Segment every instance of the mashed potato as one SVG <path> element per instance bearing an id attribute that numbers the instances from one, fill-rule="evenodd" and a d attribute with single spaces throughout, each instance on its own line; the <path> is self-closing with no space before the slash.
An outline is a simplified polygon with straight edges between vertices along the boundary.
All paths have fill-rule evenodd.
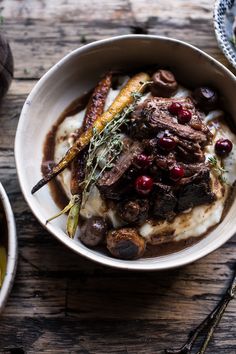
<path id="1" fill-rule="evenodd" d="M 139 233 L 151 243 L 156 244 L 164 241 L 178 241 L 187 239 L 191 237 L 198 237 L 207 232 L 207 230 L 220 222 L 229 190 L 235 181 L 236 171 L 236 152 L 234 148 L 229 156 L 224 158 L 223 165 L 221 160 L 218 160 L 218 164 L 226 170 L 224 177 L 227 182 L 223 186 L 212 168 L 211 177 L 212 189 L 217 197 L 216 201 L 209 205 L 205 205 L 197 206 L 183 213 L 176 216 L 172 222 L 162 221 L 149 221 L 144 223 L 139 229 Z M 67 118 L 59 125 L 56 136 L 55 154 L 54 158 L 56 163 L 60 160 L 73 143 L 73 137 L 74 131 L 82 126 L 85 109 L 73 116 Z M 122 226 L 122 222 L 117 218 L 114 211 L 107 208 L 97 188 L 94 186 L 84 207 L 81 211 L 81 215 L 89 219 L 92 215 L 107 216 L 115 228 Z M 236 138 L 224 122 L 223 124 L 220 118 L 225 114 L 221 111 L 217 110 L 209 113 L 205 118 L 213 135 L 213 141 L 212 145 L 208 145 L 205 150 L 206 161 L 210 157 L 215 156 L 214 149 L 214 145 L 217 140 L 221 138 L 229 138 L 236 147 Z M 70 183 L 71 173 L 69 169 L 66 169 L 57 177 L 69 199 L 71 197 L 70 188 Z M 174 97 L 178 98 L 190 96 L 190 91 L 184 88 L 180 88 L 177 92 Z M 106 102 L 106 107 L 109 106 L 119 92 L 111 89 Z"/>

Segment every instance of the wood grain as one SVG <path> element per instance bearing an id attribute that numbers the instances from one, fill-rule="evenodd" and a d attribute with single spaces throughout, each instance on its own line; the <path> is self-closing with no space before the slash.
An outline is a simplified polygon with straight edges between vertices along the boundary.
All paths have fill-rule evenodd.
<path id="1" fill-rule="evenodd" d="M 185 40 L 196 45 L 228 66 L 216 43 L 212 22 L 213 0 L 176 0 L 172 1 L 140 0 L 89 1 L 65 0 L 1 0 L 0 5 L 4 22 L 1 28 L 10 41 L 15 61 L 15 79 L 7 96 L 2 103 L 0 109 L 1 128 L 0 133 L 0 178 L 10 197 L 16 218 L 19 243 L 19 263 L 15 284 L 4 313 L 0 320 L 0 353 L 11 353 L 13 349 L 18 349 L 18 353 L 140 353 L 146 354 L 163 353 L 163 349 L 174 345 L 178 346 L 185 341 L 187 333 L 207 315 L 219 299 L 229 281 L 235 261 L 236 238 L 235 237 L 218 250 L 201 260 L 178 270 L 156 273 L 127 272 L 103 267 L 80 257 L 66 249 L 41 227 L 29 209 L 21 193 L 16 174 L 13 149 L 15 133 L 21 109 L 26 97 L 38 79 L 58 60 L 70 51 L 88 42 L 111 36 L 130 33 L 145 33 L 165 35 Z M 236 303 L 232 301 L 208 349 L 208 354 L 236 354 L 236 339 L 234 323 L 236 319 Z"/>

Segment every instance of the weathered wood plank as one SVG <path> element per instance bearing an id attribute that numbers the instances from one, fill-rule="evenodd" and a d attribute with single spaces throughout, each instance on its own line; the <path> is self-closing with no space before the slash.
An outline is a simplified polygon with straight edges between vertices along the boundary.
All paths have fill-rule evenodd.
<path id="1" fill-rule="evenodd" d="M 230 278 L 235 259 L 235 237 L 218 250 L 198 262 L 177 270 L 158 273 L 135 273 L 106 268 L 82 258 L 68 250 L 43 229 L 32 214 L 22 196 L 16 175 L 13 149 L 15 133 L 20 112 L 25 98 L 41 75 L 58 60 L 70 51 L 87 42 L 115 35 L 130 33 L 147 33 L 171 36 L 188 41 L 204 50 L 226 64 L 225 60 L 217 47 L 212 24 L 212 12 L 213 0 L 186 1 L 124 0 L 107 1 L 67 0 L 1 0 L 0 4 L 4 21 L 2 28 L 10 39 L 15 59 L 15 79 L 7 96 L 0 106 L 1 129 L 0 134 L 0 177 L 10 197 L 17 222 L 17 229 L 19 240 L 19 264 L 15 284 L 6 309 L 0 320 L 0 352 L 6 352 L 13 348 L 21 348 L 27 353 L 137 353 L 163 353 L 163 349 L 170 346 L 182 344 L 186 338 L 186 334 L 207 315 L 219 299 Z M 208 354 L 236 354 L 235 327 L 236 303 L 232 301 L 208 350 Z"/>
<path id="2" fill-rule="evenodd" d="M 2 349 L 7 348 L 20 348 L 24 349 L 26 353 L 82 353 L 90 353 L 103 354 L 107 353 L 122 354 L 128 353 L 135 354 L 163 354 L 163 349 L 177 343 L 183 342 L 186 338 L 184 331 L 188 330 L 189 326 L 183 326 L 181 321 L 149 321 L 102 321 L 79 321 L 72 318 L 54 319 L 31 318 L 26 317 L 22 319 L 3 320 L 2 323 L 7 330 L 8 339 L 5 335 L 5 331 L 1 332 L 0 345 Z M 208 350 L 208 354 L 215 354 L 224 352 L 228 354 L 236 354 L 233 345 L 236 345 L 234 332 L 231 326 L 224 320 L 217 332 L 217 336 Z M 227 339 L 222 333 L 222 326 L 227 327 L 228 333 Z M 14 332 L 16 327 L 19 328 L 18 333 Z"/>
<path id="3" fill-rule="evenodd" d="M 213 0 L 203 0 L 186 2 L 185 0 L 179 0 L 170 2 L 162 1 L 148 0 L 144 2 L 143 0 L 124 0 L 104 1 L 100 2 L 93 0 L 89 2 L 85 0 L 68 0 L 70 1 L 58 0 L 49 2 L 44 0 L 1 0 L 2 14 L 7 17 L 18 18 L 29 18 L 33 19 L 37 18 L 46 19 L 50 18 L 71 20 L 84 18 L 86 15 L 88 22 L 98 18 L 103 19 L 111 20 L 118 17 L 123 18 L 126 14 L 123 9 L 130 11 L 135 18 L 142 21 L 148 18 L 150 14 L 168 18 L 175 17 L 177 19 L 185 21 L 186 18 L 199 18 L 201 14 L 201 18 L 208 18 L 212 12 Z"/>
<path id="4" fill-rule="evenodd" d="M 16 65 L 15 70 L 15 78 L 39 78 L 50 67 L 70 51 L 88 42 L 112 36 L 133 33 L 147 33 L 168 36 L 184 40 L 196 45 L 228 66 L 226 61 L 216 45 L 216 40 L 214 34 L 212 16 L 212 7 L 213 1 L 200 0 L 198 4 L 188 4 L 183 0 L 178 0 L 170 4 L 169 2 L 149 0 L 147 4 L 142 1 L 132 1 L 118 0 L 111 2 L 88 2 L 84 0 L 79 2 L 72 1 L 66 2 L 57 0 L 58 7 L 53 6 L 54 2 L 48 2 L 36 1 L 2 1 L 2 13 L 4 20 L 3 29 L 10 41 L 14 53 Z"/>

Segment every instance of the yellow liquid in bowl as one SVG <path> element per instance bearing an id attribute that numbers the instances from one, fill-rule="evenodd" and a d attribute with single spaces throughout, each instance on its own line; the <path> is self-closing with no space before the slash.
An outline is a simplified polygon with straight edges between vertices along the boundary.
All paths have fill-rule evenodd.
<path id="1" fill-rule="evenodd" d="M 6 271 L 7 258 L 6 251 L 5 247 L 1 246 L 0 247 L 0 289 L 2 286 L 5 275 Z"/>

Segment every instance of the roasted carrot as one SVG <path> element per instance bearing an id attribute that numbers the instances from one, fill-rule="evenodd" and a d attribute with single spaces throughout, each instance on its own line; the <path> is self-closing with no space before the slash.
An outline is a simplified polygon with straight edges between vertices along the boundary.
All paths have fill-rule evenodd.
<path id="1" fill-rule="evenodd" d="M 84 179 L 84 174 L 87 155 L 87 147 L 72 161 L 71 178 L 71 185 L 70 187 L 72 196 L 77 196 L 75 204 L 71 208 L 67 220 L 67 232 L 70 237 L 73 238 L 75 234 L 78 224 L 79 217 L 80 207 L 82 196 L 82 191 L 81 184 Z M 106 100 L 108 94 L 111 86 L 112 75 L 109 72 L 98 84 L 94 90 L 88 104 L 83 123 L 83 132 L 90 128 L 97 118 L 103 113 Z"/>
<path id="2" fill-rule="evenodd" d="M 130 79 L 124 87 L 123 87 L 118 95 L 107 111 L 102 114 L 94 123 L 91 127 L 86 130 L 76 141 L 57 165 L 36 184 L 33 188 L 31 192 L 33 194 L 55 177 L 70 164 L 77 155 L 88 145 L 90 141 L 93 136 L 94 130 L 97 132 L 101 132 L 105 127 L 107 123 L 114 119 L 117 115 L 123 111 L 123 109 L 134 101 L 134 92 L 143 92 L 145 82 L 150 80 L 149 74 L 141 72 Z"/>
<path id="3" fill-rule="evenodd" d="M 109 72 L 97 85 L 94 90 L 88 104 L 84 119 L 82 128 L 82 132 L 84 132 L 89 128 L 90 128 L 97 118 L 103 114 L 106 99 L 111 86 L 111 82 L 112 76 Z M 72 195 L 79 194 L 81 193 L 81 183 L 84 178 L 84 168 L 86 157 L 86 151 L 83 152 L 73 160 L 72 165 L 72 170 L 71 185 L 70 187 Z"/>

